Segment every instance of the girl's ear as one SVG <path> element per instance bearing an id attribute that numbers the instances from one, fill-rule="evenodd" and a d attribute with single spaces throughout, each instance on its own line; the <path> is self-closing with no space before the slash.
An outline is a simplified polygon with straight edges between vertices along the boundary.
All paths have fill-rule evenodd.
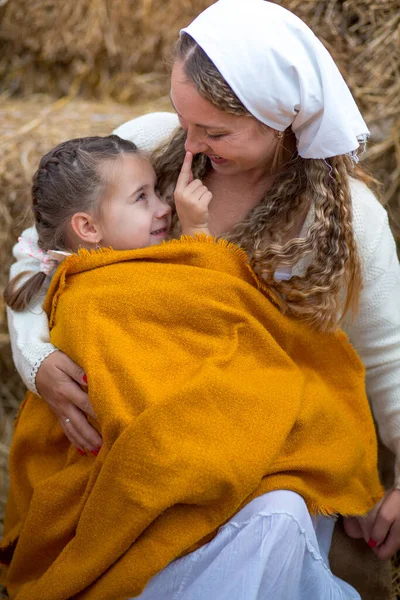
<path id="1" fill-rule="evenodd" d="M 101 230 L 98 224 L 93 218 L 93 217 L 86 213 L 80 212 L 74 214 L 71 219 L 71 227 L 74 232 L 85 244 L 89 244 L 95 246 L 100 243 L 102 236 Z"/>

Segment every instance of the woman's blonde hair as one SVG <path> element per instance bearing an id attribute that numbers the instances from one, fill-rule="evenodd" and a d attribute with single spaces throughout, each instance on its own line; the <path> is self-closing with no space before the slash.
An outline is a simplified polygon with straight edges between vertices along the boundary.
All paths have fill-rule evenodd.
<path id="1" fill-rule="evenodd" d="M 326 159 L 304 159 L 296 154 L 289 161 L 281 166 L 268 193 L 256 207 L 251 210 L 245 220 L 235 225 L 232 230 L 223 237 L 238 244 L 247 252 L 250 264 L 271 290 L 282 311 L 306 321 L 321 330 L 335 329 L 349 309 L 356 310 L 362 285 L 361 267 L 352 224 L 352 205 L 349 176 L 355 176 L 356 170 L 350 158 L 344 155 Z M 175 59 L 183 62 L 185 74 L 189 81 L 193 82 L 201 96 L 221 110 L 237 115 L 251 116 L 204 52 L 188 34 L 183 34 L 176 45 Z M 180 130 L 168 145 L 155 153 L 154 159 L 160 191 L 166 197 L 171 196 L 185 153 L 184 146 L 186 132 Z M 293 228 L 300 212 L 305 215 L 310 207 L 314 209 L 315 217 L 305 237 L 284 240 Z M 292 276 L 290 280 L 277 281 L 273 276 L 277 267 L 292 267 L 307 257 L 312 257 L 312 262 L 303 275 Z M 193 163 L 193 173 L 196 178 L 204 178 L 210 167 L 208 159 L 203 155 L 195 155 Z M 293 135 L 289 129 L 285 135 Z"/>

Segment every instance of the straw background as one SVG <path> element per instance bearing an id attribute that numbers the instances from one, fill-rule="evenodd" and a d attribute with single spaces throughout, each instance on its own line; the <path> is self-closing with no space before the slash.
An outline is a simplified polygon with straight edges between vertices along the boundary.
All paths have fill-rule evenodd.
<path id="1" fill-rule="evenodd" d="M 168 63 L 173 42 L 179 29 L 210 4 L 213 0 L 75 0 L 69 3 L 50 0 L 0 0 L 0 293 L 4 288 L 11 259 L 11 247 L 20 231 L 27 225 L 26 215 L 29 204 L 30 179 L 41 155 L 62 140 L 82 135 L 107 134 L 115 127 L 134 116 L 155 110 L 171 110 L 168 99 Z M 388 208 L 396 238 L 400 242 L 400 19 L 399 0 L 281 0 L 280 4 L 292 10 L 309 24 L 335 58 L 359 105 L 372 134 L 372 140 L 361 160 L 381 182 L 381 200 Z M 7 459 L 13 420 L 25 390 L 12 364 L 3 303 L 0 298 L 0 534 L 7 483 Z M 398 560 L 394 572 L 394 599 L 400 592 L 400 568 Z"/>

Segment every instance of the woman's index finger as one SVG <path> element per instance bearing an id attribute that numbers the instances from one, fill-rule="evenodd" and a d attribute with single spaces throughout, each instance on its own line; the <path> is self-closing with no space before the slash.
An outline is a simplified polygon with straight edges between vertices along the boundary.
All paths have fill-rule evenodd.
<path id="1" fill-rule="evenodd" d="M 193 180 L 193 176 L 191 168 L 192 166 L 193 155 L 191 152 L 187 151 L 183 162 L 179 176 L 177 182 L 176 188 L 185 188 Z"/>

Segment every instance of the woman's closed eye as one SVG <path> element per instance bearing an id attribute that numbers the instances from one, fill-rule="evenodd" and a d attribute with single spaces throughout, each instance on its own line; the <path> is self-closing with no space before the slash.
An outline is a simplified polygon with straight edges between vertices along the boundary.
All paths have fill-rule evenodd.
<path id="1" fill-rule="evenodd" d="M 227 134 L 210 134 L 206 132 L 205 133 L 205 134 L 208 139 L 212 139 L 215 140 L 220 139 L 226 135 Z"/>

